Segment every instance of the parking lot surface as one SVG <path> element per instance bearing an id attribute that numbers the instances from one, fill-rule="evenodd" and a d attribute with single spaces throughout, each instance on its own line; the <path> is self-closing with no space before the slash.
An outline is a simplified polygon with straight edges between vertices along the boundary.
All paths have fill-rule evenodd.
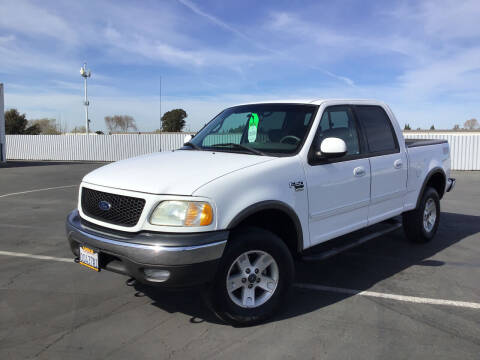
<path id="1" fill-rule="evenodd" d="M 311 359 L 480 359 L 480 172 L 456 172 L 457 187 L 443 199 L 440 227 L 433 242 L 423 245 L 409 243 L 400 230 L 322 262 L 297 264 L 296 285 L 283 312 L 267 323 L 249 328 L 237 328 L 221 323 L 207 309 L 198 291 L 163 292 L 150 288 L 125 286 L 126 277 L 105 271 L 97 273 L 74 263 L 64 234 L 64 223 L 67 213 L 76 207 L 77 188 L 83 175 L 103 164 L 81 163 L 13 162 L 0 169 L 0 359 L 204 359 L 220 358 L 243 359 Z"/>

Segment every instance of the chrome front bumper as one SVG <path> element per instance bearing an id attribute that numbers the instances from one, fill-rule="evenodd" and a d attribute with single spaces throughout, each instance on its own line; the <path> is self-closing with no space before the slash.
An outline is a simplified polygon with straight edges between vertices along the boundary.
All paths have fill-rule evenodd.
<path id="1" fill-rule="evenodd" d="M 222 255 L 228 238 L 229 231 L 220 231 L 200 233 L 159 233 L 143 232 L 131 234 L 112 231 L 104 228 L 99 228 L 82 221 L 77 209 L 68 215 L 66 223 L 66 233 L 72 251 L 75 256 L 79 257 L 79 246 L 85 245 L 94 249 L 106 260 L 101 262 L 101 268 L 128 275 L 147 283 L 144 272 L 145 268 L 165 269 L 178 273 L 181 279 L 176 279 L 174 275 L 172 281 L 183 284 L 187 280 L 208 281 L 214 271 L 216 264 Z"/>

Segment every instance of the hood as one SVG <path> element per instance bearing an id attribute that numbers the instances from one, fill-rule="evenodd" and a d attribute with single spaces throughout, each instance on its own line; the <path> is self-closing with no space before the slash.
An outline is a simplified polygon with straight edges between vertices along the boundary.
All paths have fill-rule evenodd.
<path id="1" fill-rule="evenodd" d="M 184 150 L 176 150 L 178 151 L 154 153 L 120 161 L 99 168 L 84 176 L 83 181 L 91 184 L 120 189 L 156 194 L 187 195 L 192 195 L 194 191 L 203 185 L 217 178 L 237 170 L 275 159 L 272 157 L 222 152 Z"/>

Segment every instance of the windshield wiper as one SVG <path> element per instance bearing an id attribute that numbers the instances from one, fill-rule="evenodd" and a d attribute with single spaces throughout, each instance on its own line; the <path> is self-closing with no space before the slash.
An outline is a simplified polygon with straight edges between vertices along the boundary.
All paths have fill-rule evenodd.
<path id="1" fill-rule="evenodd" d="M 246 146 L 242 144 L 232 143 L 219 143 L 221 144 L 216 144 L 209 146 L 212 147 L 223 147 L 230 146 L 246 150 L 257 155 L 265 156 L 268 155 L 259 150 Z"/>
<path id="2" fill-rule="evenodd" d="M 193 149 L 203 151 L 203 149 L 197 145 L 191 142 L 187 142 L 183 144 L 185 145 L 183 146 L 191 146 Z"/>

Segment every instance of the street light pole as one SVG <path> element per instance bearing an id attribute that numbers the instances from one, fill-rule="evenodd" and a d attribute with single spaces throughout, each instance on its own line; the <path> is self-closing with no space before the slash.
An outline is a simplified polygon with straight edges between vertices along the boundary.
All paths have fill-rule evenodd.
<path id="1" fill-rule="evenodd" d="M 89 132 L 89 125 L 88 110 L 89 102 L 87 96 L 87 80 L 91 75 L 91 71 L 86 69 L 86 64 L 85 62 L 83 66 L 80 70 L 80 74 L 84 79 L 84 98 L 85 114 L 86 120 L 85 118 L 86 124 L 86 133 L 88 136 Z"/>

